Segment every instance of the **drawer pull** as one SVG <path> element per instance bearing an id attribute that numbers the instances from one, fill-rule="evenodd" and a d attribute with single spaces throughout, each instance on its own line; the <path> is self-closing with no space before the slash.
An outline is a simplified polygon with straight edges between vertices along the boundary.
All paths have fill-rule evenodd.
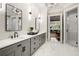
<path id="1" fill-rule="evenodd" d="M 22 52 L 25 52 L 26 48 L 25 46 L 23 47 L 22 48 Z"/>
<path id="2" fill-rule="evenodd" d="M 16 46 L 19 47 L 23 44 L 19 44 L 19 45 Z"/>

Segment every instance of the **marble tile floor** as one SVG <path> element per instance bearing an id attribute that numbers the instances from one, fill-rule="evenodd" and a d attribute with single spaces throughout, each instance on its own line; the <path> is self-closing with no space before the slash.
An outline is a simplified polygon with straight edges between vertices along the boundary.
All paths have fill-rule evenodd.
<path id="1" fill-rule="evenodd" d="M 49 41 L 44 43 L 32 56 L 79 56 L 79 48 L 73 47 L 67 44 L 63 44 L 59 42 L 54 38 Z"/>

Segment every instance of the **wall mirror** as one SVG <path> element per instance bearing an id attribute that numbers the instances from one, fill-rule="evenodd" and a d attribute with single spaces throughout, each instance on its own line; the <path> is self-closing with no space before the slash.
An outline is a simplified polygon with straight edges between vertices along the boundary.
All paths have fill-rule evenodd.
<path id="1" fill-rule="evenodd" d="M 8 31 L 18 31 L 22 30 L 22 10 L 19 9 L 14 6 L 10 5 L 11 4 L 6 4 L 6 8 L 5 19 L 5 30 Z"/>

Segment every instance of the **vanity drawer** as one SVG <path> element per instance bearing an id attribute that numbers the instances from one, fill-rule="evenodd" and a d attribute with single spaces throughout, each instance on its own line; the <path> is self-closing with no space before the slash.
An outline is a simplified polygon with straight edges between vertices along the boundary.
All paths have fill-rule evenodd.
<path id="1" fill-rule="evenodd" d="M 32 42 L 37 41 L 38 41 L 39 37 L 38 36 L 31 38 L 31 40 Z"/>
<path id="2" fill-rule="evenodd" d="M 31 46 L 38 46 L 39 42 L 39 38 L 37 37 L 33 38 L 31 38 Z"/>
<path id="3" fill-rule="evenodd" d="M 32 44 L 31 49 L 31 55 L 39 48 L 37 46 L 33 46 Z"/>
<path id="4" fill-rule="evenodd" d="M 45 42 L 45 38 L 46 36 L 44 32 L 43 34 L 36 36 L 32 38 L 31 39 L 31 55 Z"/>
<path id="5" fill-rule="evenodd" d="M 37 40 L 32 40 L 31 38 L 31 44 L 35 45 L 37 45 L 35 44 L 39 42 L 38 38 Z"/>
<path id="6" fill-rule="evenodd" d="M 39 42 L 32 42 L 31 45 L 31 47 L 39 47 Z"/>
<path id="7" fill-rule="evenodd" d="M 31 39 L 31 56 L 39 47 L 39 36 L 37 36 L 32 38 Z"/>

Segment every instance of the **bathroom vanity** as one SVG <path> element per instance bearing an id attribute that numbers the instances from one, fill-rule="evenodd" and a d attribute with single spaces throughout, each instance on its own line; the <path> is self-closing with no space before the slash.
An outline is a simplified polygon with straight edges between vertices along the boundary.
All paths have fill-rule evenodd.
<path id="1" fill-rule="evenodd" d="M 12 39 L 8 38 L 10 39 L 5 39 L 0 41 L 0 56 L 30 56 L 36 51 L 37 51 L 38 48 L 42 45 L 43 45 L 44 41 L 45 43 L 46 37 L 46 33 L 44 32 L 40 33 L 39 33 L 35 35 L 23 35 L 17 38 Z"/>
<path id="2" fill-rule="evenodd" d="M 32 34 L 27 34 L 28 30 L 26 33 L 24 32 L 26 34 L 19 35 L 18 37 L 18 32 L 21 33 L 18 31 L 22 31 L 22 26 L 23 26 L 27 27 L 28 26 L 24 26 L 26 25 L 24 22 L 21 21 L 26 19 L 22 19 L 23 13 L 21 13 L 25 11 L 23 11 L 19 8 L 18 8 L 15 6 L 11 4 L 6 3 L 8 4 L 5 5 L 5 30 L 8 34 L 10 31 L 11 35 L 10 33 L 9 38 L 8 36 L 6 37 L 7 39 L 0 40 L 0 56 L 29 56 L 33 55 L 34 52 L 37 51 L 38 48 L 42 45 L 43 45 L 46 39 L 46 32 L 42 32 L 40 31 L 40 27 L 39 22 L 35 21 L 33 25 L 35 26 L 34 30 L 37 30 L 31 33 Z M 36 18 L 33 20 L 38 20 L 38 17 L 37 16 L 33 17 Z M 23 25 L 21 24 L 24 23 L 25 25 Z M 15 32 L 14 33 L 14 34 L 11 33 Z M 25 14 L 24 16 L 26 17 Z"/>

